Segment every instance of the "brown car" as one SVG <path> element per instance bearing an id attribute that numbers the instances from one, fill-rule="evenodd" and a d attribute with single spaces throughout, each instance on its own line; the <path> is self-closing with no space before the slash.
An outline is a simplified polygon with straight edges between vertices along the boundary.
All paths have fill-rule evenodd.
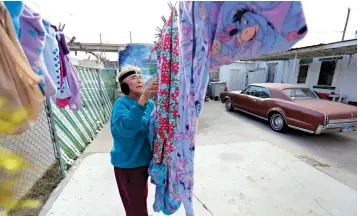
<path id="1" fill-rule="evenodd" d="M 298 85 L 275 83 L 264 83 L 260 84 L 252 84 L 242 91 L 222 92 L 220 95 L 221 102 L 224 103 L 227 110 L 232 111 L 236 109 L 268 121 L 272 129 L 279 132 L 283 131 L 288 127 L 310 133 L 317 134 L 332 132 L 338 132 L 355 131 L 357 124 L 357 108 L 353 106 L 321 99 L 310 89 L 306 87 Z"/>

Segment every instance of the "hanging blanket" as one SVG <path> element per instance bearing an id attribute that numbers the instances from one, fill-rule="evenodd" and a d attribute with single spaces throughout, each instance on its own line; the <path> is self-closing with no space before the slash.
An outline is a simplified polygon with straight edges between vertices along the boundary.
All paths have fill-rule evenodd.
<path id="1" fill-rule="evenodd" d="M 177 211 L 183 201 L 187 216 L 194 215 L 192 201 L 193 195 L 195 138 L 198 119 L 201 112 L 209 79 L 209 70 L 214 70 L 222 65 L 229 64 L 239 59 L 251 58 L 263 55 L 286 51 L 306 35 L 307 29 L 300 2 L 180 2 L 180 13 L 179 17 L 180 29 L 180 46 L 177 45 L 176 15 L 173 11 L 157 47 L 159 67 L 158 74 L 160 82 L 159 101 L 160 106 L 153 113 L 150 125 L 150 132 L 149 139 L 153 144 L 153 159 L 150 165 L 149 171 L 152 181 L 156 186 L 154 210 L 169 215 Z M 178 49 L 180 49 L 179 60 L 180 58 L 179 79 L 178 83 L 177 62 Z M 179 93 L 177 86 L 179 82 Z"/>
<path id="2" fill-rule="evenodd" d="M 153 207 L 156 212 L 163 211 L 164 214 L 172 214 L 179 208 L 181 203 L 179 195 L 174 186 L 175 178 L 170 171 L 172 170 L 172 154 L 174 151 L 174 143 L 178 116 L 179 74 L 179 49 L 178 44 L 179 44 L 177 15 L 177 11 L 173 9 L 160 38 L 155 47 L 155 51 L 157 52 L 158 68 L 157 72 L 159 81 L 158 103 L 160 106 L 153 110 L 151 118 L 149 138 L 152 144 L 153 152 L 153 158 L 149 167 L 149 174 L 151 177 L 151 182 L 156 185 L 155 202 Z"/>
<path id="3" fill-rule="evenodd" d="M 175 191 L 179 191 L 181 200 L 185 206 L 187 216 L 194 215 L 192 201 L 193 193 L 195 138 L 197 123 L 204 101 L 210 70 L 214 70 L 223 65 L 232 63 L 237 60 L 286 51 L 306 35 L 307 29 L 301 3 L 297 1 L 281 2 L 256 2 L 252 1 L 242 2 L 198 2 L 182 1 L 179 6 L 180 34 L 180 71 L 179 116 L 174 145 L 175 151 L 172 155 L 172 171 L 175 175 Z"/>

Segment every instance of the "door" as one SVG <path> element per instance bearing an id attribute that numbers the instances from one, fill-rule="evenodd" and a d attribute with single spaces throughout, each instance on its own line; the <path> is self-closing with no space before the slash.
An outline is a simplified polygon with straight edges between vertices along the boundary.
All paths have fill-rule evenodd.
<path id="1" fill-rule="evenodd" d="M 266 82 L 270 83 L 274 83 L 276 72 L 277 65 L 276 63 L 274 64 L 268 64 L 268 71 L 267 78 Z"/>
<path id="2" fill-rule="evenodd" d="M 264 101 L 266 100 L 270 98 L 271 98 L 269 91 L 268 92 L 267 88 L 261 87 L 257 87 L 257 92 L 254 97 L 253 99 L 252 114 L 258 115 L 258 116 L 266 118 L 267 116 L 266 117 L 269 108 L 266 102 Z"/>
<path id="3" fill-rule="evenodd" d="M 244 85 L 243 82 L 244 81 L 243 72 L 242 72 L 238 69 L 230 69 L 229 87 L 232 91 L 242 90 Z"/>
<path id="4" fill-rule="evenodd" d="M 309 65 L 300 65 L 299 71 L 297 79 L 297 83 L 300 84 L 305 84 L 306 82 L 307 75 L 309 67 Z"/>
<path id="5" fill-rule="evenodd" d="M 238 96 L 238 100 L 232 103 L 236 104 L 234 106 L 242 110 L 252 113 L 254 104 L 255 102 L 255 97 L 252 95 L 256 95 L 258 90 L 257 87 L 258 86 L 249 86 Z"/>
<path id="6" fill-rule="evenodd" d="M 240 109 L 244 109 L 244 105 L 247 101 L 247 94 L 250 90 L 251 86 L 248 86 L 247 88 L 243 90 L 240 94 L 234 94 L 231 98 L 232 105 L 236 108 Z"/>

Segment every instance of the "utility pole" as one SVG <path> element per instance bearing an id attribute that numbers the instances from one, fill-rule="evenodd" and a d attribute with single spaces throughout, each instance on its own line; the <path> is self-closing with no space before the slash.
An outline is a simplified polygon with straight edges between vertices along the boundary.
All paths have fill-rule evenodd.
<path id="1" fill-rule="evenodd" d="M 130 30 L 130 43 L 132 43 L 132 34 Z"/>
<path id="2" fill-rule="evenodd" d="M 98 60 L 104 64 L 105 64 L 106 56 L 103 46 L 102 35 L 100 32 L 100 49 L 99 60 L 97 56 L 97 58 Z"/>
<path id="3" fill-rule="evenodd" d="M 346 20 L 344 28 L 342 37 L 342 41 L 344 41 L 345 36 L 346 32 L 346 29 L 348 24 L 350 13 L 350 8 L 348 8 L 348 11 Z"/>

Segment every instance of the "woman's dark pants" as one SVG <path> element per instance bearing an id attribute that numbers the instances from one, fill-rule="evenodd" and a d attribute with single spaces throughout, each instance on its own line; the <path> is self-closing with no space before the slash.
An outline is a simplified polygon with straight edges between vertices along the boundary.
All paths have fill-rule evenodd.
<path id="1" fill-rule="evenodd" d="M 126 214 L 126 216 L 148 216 L 147 204 L 148 188 L 148 166 L 144 167 L 132 168 L 120 168 L 114 167 L 114 171 L 117 184 L 118 188 Z"/>

